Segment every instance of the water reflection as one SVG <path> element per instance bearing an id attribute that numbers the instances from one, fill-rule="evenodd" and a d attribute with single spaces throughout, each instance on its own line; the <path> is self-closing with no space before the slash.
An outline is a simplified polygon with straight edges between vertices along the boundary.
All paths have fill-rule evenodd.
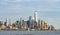
<path id="1" fill-rule="evenodd" d="M 60 31 L 0 31 L 0 35 L 60 35 Z"/>

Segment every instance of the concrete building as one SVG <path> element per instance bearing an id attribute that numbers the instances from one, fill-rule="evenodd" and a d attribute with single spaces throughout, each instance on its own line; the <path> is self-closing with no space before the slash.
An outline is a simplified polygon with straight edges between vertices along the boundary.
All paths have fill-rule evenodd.
<path id="1" fill-rule="evenodd" d="M 32 29 L 34 29 L 34 26 L 35 22 L 34 24 L 34 18 L 32 21 Z"/>
<path id="2" fill-rule="evenodd" d="M 12 19 L 10 17 L 9 22 L 9 26 L 11 30 L 12 28 Z"/>
<path id="3" fill-rule="evenodd" d="M 34 15 L 34 25 L 35 29 L 36 29 L 38 25 L 38 21 L 37 12 L 35 10 Z"/>
<path id="4" fill-rule="evenodd" d="M 25 20 L 24 25 L 24 29 L 27 30 L 28 30 L 27 20 L 26 22 Z"/>
<path id="5" fill-rule="evenodd" d="M 7 17 L 6 19 L 6 26 L 10 25 L 9 24 L 9 21 Z"/>
<path id="6" fill-rule="evenodd" d="M 3 21 L 2 20 L 3 25 L 2 23 L 2 29 L 5 29 L 5 26 Z"/>
<path id="7" fill-rule="evenodd" d="M 37 12 L 35 10 L 34 14 L 34 18 L 35 22 L 38 22 Z"/>
<path id="8" fill-rule="evenodd" d="M 20 17 L 20 28 L 22 28 L 22 26 L 23 22 L 22 17 Z"/>
<path id="9" fill-rule="evenodd" d="M 0 31 L 2 29 L 3 21 L 0 21 Z"/>
<path id="10" fill-rule="evenodd" d="M 41 22 L 42 21 L 38 20 L 38 30 L 40 30 L 40 26 Z"/>
<path id="11" fill-rule="evenodd" d="M 48 29 L 51 30 L 55 30 L 55 27 L 51 25 L 50 25 Z"/>
<path id="12" fill-rule="evenodd" d="M 41 22 L 40 27 L 42 31 L 44 28 L 44 21 L 42 19 Z"/>
<path id="13" fill-rule="evenodd" d="M 10 17 L 9 22 L 9 26 L 12 26 L 12 19 Z"/>
<path id="14" fill-rule="evenodd" d="M 29 16 L 29 27 L 32 28 L 32 16 Z"/>
<path id="15" fill-rule="evenodd" d="M 27 30 L 28 28 L 28 26 L 27 21 L 22 20 L 22 30 Z"/>
<path id="16" fill-rule="evenodd" d="M 44 22 L 44 30 L 48 30 L 48 24 Z"/>

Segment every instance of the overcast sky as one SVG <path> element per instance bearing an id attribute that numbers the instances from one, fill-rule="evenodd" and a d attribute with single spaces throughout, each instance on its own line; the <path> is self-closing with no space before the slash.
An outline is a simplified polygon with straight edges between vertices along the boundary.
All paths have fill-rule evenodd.
<path id="1" fill-rule="evenodd" d="M 1 20 L 5 21 L 7 17 L 8 18 L 12 18 L 13 21 L 19 20 L 20 16 L 24 17 L 22 18 L 26 20 L 27 20 L 30 15 L 33 15 L 35 9 L 36 11 L 37 9 L 38 14 L 38 18 L 41 20 L 42 19 L 47 23 L 50 25 L 52 25 L 56 27 L 56 28 L 60 28 L 60 0 L 0 0 L 0 20 Z"/>

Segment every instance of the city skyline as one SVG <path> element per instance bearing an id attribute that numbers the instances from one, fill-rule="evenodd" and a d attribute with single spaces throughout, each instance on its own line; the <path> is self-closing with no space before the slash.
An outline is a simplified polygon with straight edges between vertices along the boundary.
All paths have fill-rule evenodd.
<path id="1" fill-rule="evenodd" d="M 60 0 L 0 0 L 0 20 L 5 21 L 7 17 L 8 18 L 12 18 L 13 21 L 19 20 L 19 19 L 21 15 L 23 19 L 26 20 L 29 18 L 27 17 L 33 15 L 35 9 L 36 11 L 37 9 L 38 15 L 38 19 L 42 19 L 48 23 L 48 24 L 52 25 L 57 28 L 60 28 L 60 15 L 59 17 L 60 13 L 60 9 L 59 11 L 60 7 L 59 3 L 60 1 Z"/>
<path id="2" fill-rule="evenodd" d="M 42 20 L 38 19 L 38 17 L 37 13 L 38 15 L 37 11 L 35 11 L 33 16 L 29 16 L 29 19 L 27 20 L 22 19 L 22 17 L 20 17 L 20 20 L 16 20 L 14 23 L 11 18 L 7 19 L 7 17 L 5 23 L 4 21 L 0 21 L 0 30 L 29 30 L 27 31 L 35 30 L 33 31 L 40 30 L 59 30 L 57 29 L 52 25 L 47 24 L 44 20 Z"/>

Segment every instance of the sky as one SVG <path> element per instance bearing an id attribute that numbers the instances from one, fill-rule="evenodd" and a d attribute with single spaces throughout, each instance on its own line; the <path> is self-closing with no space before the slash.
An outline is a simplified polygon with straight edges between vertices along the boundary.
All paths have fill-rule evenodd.
<path id="1" fill-rule="evenodd" d="M 38 19 L 43 20 L 49 25 L 52 25 L 57 28 L 60 28 L 60 0 L 0 0 L 0 20 L 5 21 L 7 17 L 8 18 L 12 18 L 12 21 L 15 21 L 20 19 L 20 16 L 22 16 L 24 20 L 28 20 L 30 15 L 31 17 L 33 15 L 35 10 L 38 12 Z"/>

